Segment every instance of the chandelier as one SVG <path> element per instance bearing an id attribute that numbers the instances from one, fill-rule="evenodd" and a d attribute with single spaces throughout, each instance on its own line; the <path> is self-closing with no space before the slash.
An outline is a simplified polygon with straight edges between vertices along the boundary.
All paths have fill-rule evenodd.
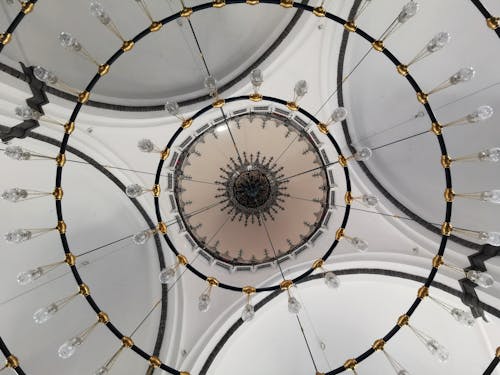
<path id="1" fill-rule="evenodd" d="M 464 193 L 453 184 L 454 166 L 476 163 L 480 166 L 500 162 L 500 147 L 491 147 L 466 155 L 447 147 L 447 137 L 460 125 L 474 126 L 493 117 L 493 108 L 484 104 L 457 119 L 442 121 L 432 100 L 445 90 L 457 90 L 475 77 L 475 69 L 469 66 L 452 72 L 436 85 L 421 84 L 413 73 L 423 60 L 445 48 L 452 38 L 448 32 L 439 32 L 405 61 L 389 48 L 391 39 L 417 15 L 420 4 L 411 0 L 400 9 L 391 6 L 392 21 L 378 35 L 364 30 L 363 23 L 376 1 L 356 0 L 347 18 L 329 11 L 329 1 L 257 0 L 220 0 L 192 5 L 182 1 L 168 17 L 158 18 L 146 0 L 135 0 L 143 16 L 142 30 L 134 36 L 126 35 L 100 2 L 90 1 L 90 12 L 121 44 L 102 62 L 75 36 L 63 30 L 58 37 L 62 48 L 96 66 L 83 89 L 67 83 L 48 66 L 23 66 L 17 77 L 27 82 L 34 95 L 12 113 L 22 122 L 1 132 L 4 155 L 13 161 L 55 163 L 55 182 L 53 190 L 3 186 L 2 204 L 27 205 L 55 200 L 54 222 L 38 227 L 28 225 L 5 232 L 4 239 L 9 244 L 21 244 L 57 234 L 60 240 L 60 259 L 18 273 L 17 282 L 23 286 L 37 283 L 67 266 L 73 291 L 34 311 L 33 320 L 38 325 L 45 324 L 81 299 L 95 316 L 91 324 L 82 327 L 60 345 L 53 357 L 69 360 L 86 347 L 86 341 L 97 330 L 106 330 L 112 339 L 114 353 L 107 359 L 96 359 L 95 374 L 106 375 L 128 350 L 147 365 L 149 374 L 156 370 L 175 375 L 199 373 L 176 365 L 160 353 L 167 334 L 167 300 L 176 292 L 191 298 L 192 289 L 176 291 L 182 282 L 204 283 L 195 302 L 200 314 L 210 312 L 223 290 L 234 298 L 244 297 L 227 333 L 220 340 L 199 372 L 205 374 L 236 330 L 258 319 L 259 311 L 283 294 L 286 299 L 288 312 L 295 318 L 316 375 L 329 375 L 347 372 L 360 375 L 368 372 L 370 360 L 378 356 L 398 375 L 410 374 L 401 357 L 391 354 L 396 337 L 407 331 L 441 363 L 453 356 L 423 324 L 413 322 L 416 312 L 425 304 L 434 304 L 463 326 L 474 327 L 484 307 L 495 316 L 496 308 L 479 301 L 475 290 L 496 286 L 483 261 L 499 254 L 500 233 L 476 228 L 463 228 L 455 224 L 454 205 L 457 200 L 474 200 L 499 205 L 500 189 Z M 354 213 L 367 212 L 393 220 L 420 221 L 401 209 L 406 216 L 380 210 L 381 200 L 358 181 L 360 173 L 370 174 L 366 164 L 383 148 L 425 134 L 433 135 L 441 156 L 434 161 L 444 174 L 441 190 L 444 210 L 438 223 L 424 223 L 441 238 L 431 257 L 426 255 L 427 275 L 412 277 L 419 285 L 409 306 L 380 337 L 374 337 L 361 354 L 355 353 L 329 369 L 319 366 L 310 339 L 318 333 L 304 329 L 307 305 L 299 295 L 302 285 L 313 285 L 321 277 L 328 288 L 341 290 L 341 279 L 354 271 L 337 267 L 335 255 L 341 245 L 366 257 L 370 246 L 351 222 Z M 336 86 L 329 83 L 329 98 L 316 113 L 303 102 L 311 90 L 307 81 L 298 79 L 286 98 L 274 93 L 280 91 L 266 86 L 264 67 L 254 66 L 245 73 L 252 91 L 228 96 L 209 69 L 194 23 L 196 17 L 234 7 L 243 10 L 265 7 L 276 8 L 285 14 L 295 9 L 312 18 L 343 32 L 344 41 L 354 37 L 367 44 L 368 51 L 347 75 L 340 69 Z M 141 53 L 140 45 L 154 34 L 167 32 L 182 21 L 188 24 L 204 70 L 205 98 L 184 104 L 173 100 L 149 111 L 165 111 L 175 127 L 157 136 L 136 138 L 137 149 L 123 151 L 144 157 L 153 173 L 101 164 L 78 149 L 81 143 L 78 132 L 87 107 L 100 106 L 92 99 L 96 88 L 128 54 Z M 374 148 L 350 140 L 349 106 L 344 104 L 342 89 L 370 54 L 379 54 L 414 94 L 414 101 L 422 109 L 416 117 L 428 117 L 428 127 L 422 132 Z M 131 330 L 117 323 L 114 315 L 105 312 L 106 303 L 93 294 L 94 285 L 86 280 L 87 256 L 124 242 L 136 248 L 155 247 L 161 270 L 154 280 L 161 293 Z M 91 165 L 113 183 L 146 223 L 146 227 L 85 251 L 77 251 L 72 241 L 80 223 L 74 204 L 65 205 L 66 197 L 85 191 L 86 181 L 66 185 L 67 166 L 75 164 Z M 0 36 L 0 53 L 7 49 L 16 39 L 16 30 L 36 16 L 37 7 L 49 6 L 43 1 L 10 1 L 6 5 L 19 8 L 17 15 Z M 461 267 L 447 253 L 452 238 L 469 246 L 485 245 L 491 253 L 480 252 L 482 267 Z M 36 375 L 36 368 L 25 368 L 23 347 L 11 347 L 8 337 L 0 337 L 0 349 L 6 361 L 0 371 Z M 436 280 L 443 268 L 469 289 L 460 296 L 477 298 L 461 308 L 441 297 L 443 291 L 451 295 L 456 290 Z M 469 15 L 478 25 L 500 36 L 499 18 L 492 15 L 480 0 L 459 0 L 477 7 L 479 13 Z M 160 327 L 154 348 L 136 338 L 157 310 L 160 310 Z M 30 136 L 58 147 L 58 153 L 49 154 L 23 146 L 22 139 Z M 48 115 L 50 104 L 47 95 L 63 97 L 72 110 Z M 500 349 L 495 350 L 494 359 L 476 373 L 493 374 L 500 358 Z M 35 131 L 38 127 L 60 132 L 57 141 Z M 328 118 L 324 118 L 324 108 L 337 94 L 337 104 L 332 106 Z M 121 180 L 110 172 L 124 170 L 134 177 Z M 146 175 L 151 184 L 136 183 Z M 129 74 L 139 74 L 142 68 L 138 66 Z M 6 66 L 3 71 L 17 74 Z M 119 130 L 112 135 L 119 141 Z M 255 278 L 265 274 L 266 280 Z"/>

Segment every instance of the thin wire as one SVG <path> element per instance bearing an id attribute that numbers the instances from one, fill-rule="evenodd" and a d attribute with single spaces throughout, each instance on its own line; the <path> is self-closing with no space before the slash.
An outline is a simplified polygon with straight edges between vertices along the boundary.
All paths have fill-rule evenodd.
<path id="1" fill-rule="evenodd" d="M 275 161 L 276 162 L 278 162 L 281 158 L 288 150 L 292 145 L 300 136 L 300 134 L 296 136 L 281 153 Z"/>
<path id="2" fill-rule="evenodd" d="M 102 249 L 109 246 L 125 240 L 130 238 L 134 235 L 129 235 L 127 236 L 113 241 L 103 245 L 87 251 L 80 254 L 76 255 L 77 258 L 83 256 L 87 255 L 94 252 Z"/>
<path id="3" fill-rule="evenodd" d="M 265 222 L 264 217 L 263 219 L 259 213 L 259 217 L 261 217 L 261 220 L 263 224 L 264 228 L 272 249 L 279 269 L 282 276 L 283 280 L 285 280 L 285 276 L 282 268 L 280 262 L 279 262 L 277 253 L 275 249 L 268 230 Z"/>
<path id="4" fill-rule="evenodd" d="M 318 369 L 312 353 L 311 349 L 303 328 L 302 324 L 298 315 L 296 315 L 296 318 L 298 323 L 300 327 L 301 332 L 305 341 L 309 354 L 313 363 L 314 369 L 315 369 L 316 373 L 318 373 Z"/>

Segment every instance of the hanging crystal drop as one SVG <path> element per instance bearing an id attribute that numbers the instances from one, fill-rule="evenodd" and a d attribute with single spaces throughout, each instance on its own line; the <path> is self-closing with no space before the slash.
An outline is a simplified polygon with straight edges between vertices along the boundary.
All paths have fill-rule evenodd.
<path id="1" fill-rule="evenodd" d="M 105 25 L 109 24 L 111 20 L 110 17 L 99 2 L 95 1 L 94 1 L 90 3 L 90 11 L 91 15 L 97 18 L 101 23 Z"/>
<path id="2" fill-rule="evenodd" d="M 360 161 L 365 161 L 369 160 L 372 156 L 373 153 L 371 149 L 367 147 L 364 147 L 362 148 L 354 154 L 354 156 L 355 160 Z"/>
<path id="3" fill-rule="evenodd" d="M 482 151 L 478 153 L 478 157 L 480 161 L 496 162 L 500 162 L 500 148 L 498 147 L 494 147 L 487 150 Z"/>
<path id="4" fill-rule="evenodd" d="M 294 88 L 294 91 L 297 98 L 301 98 L 307 94 L 308 90 L 308 85 L 306 81 L 305 80 L 301 80 L 297 82 Z"/>
<path id="5" fill-rule="evenodd" d="M 142 186 L 141 186 L 137 184 L 131 184 L 133 185 L 128 185 L 126 188 L 126 195 L 131 198 L 136 198 L 142 195 L 145 191 Z"/>
<path id="6" fill-rule="evenodd" d="M 177 116 L 180 112 L 180 108 L 177 102 L 171 101 L 167 101 L 165 105 L 165 109 L 169 114 L 173 116 Z"/>
<path id="7" fill-rule="evenodd" d="M 480 106 L 473 112 L 467 116 L 467 121 L 471 123 L 474 123 L 487 120 L 493 116 L 494 112 L 493 108 L 490 106 Z"/>
<path id="8" fill-rule="evenodd" d="M 478 236 L 480 240 L 490 245 L 495 246 L 500 246 L 500 232 L 480 232 Z"/>
<path id="9" fill-rule="evenodd" d="M 153 152 L 155 150 L 155 146 L 153 142 L 149 139 L 142 139 L 140 140 L 139 140 L 137 145 L 139 150 L 142 152 L 149 153 Z"/>
<path id="10" fill-rule="evenodd" d="M 496 204 L 500 204 L 500 190 L 489 190 L 491 191 L 486 191 L 481 193 L 480 195 L 480 199 L 484 201 Z"/>
<path id="11" fill-rule="evenodd" d="M 204 83 L 205 88 L 208 90 L 210 96 L 214 96 L 217 92 L 217 83 L 216 79 L 213 76 L 209 76 L 205 78 Z"/>
<path id="12" fill-rule="evenodd" d="M 40 66 L 35 66 L 33 69 L 34 76 L 39 80 L 45 83 L 53 84 L 57 83 L 58 79 L 58 78 L 55 73 L 52 72 Z"/>
<path id="13" fill-rule="evenodd" d="M 19 229 L 9 232 L 4 235 L 4 239 L 9 243 L 13 243 L 17 244 L 30 240 L 32 236 L 32 232 L 28 230 L 22 229 Z"/>
<path id="14" fill-rule="evenodd" d="M 450 76 L 450 80 L 449 80 L 451 84 L 455 85 L 459 83 L 466 82 L 470 80 L 475 77 L 475 72 L 474 68 L 470 67 L 468 68 L 463 68 L 461 69 L 451 77 Z"/>
<path id="15" fill-rule="evenodd" d="M 15 108 L 15 115 L 19 118 L 23 120 L 38 120 L 41 116 L 41 114 L 30 107 L 28 106 L 19 106 Z"/>
<path id="16" fill-rule="evenodd" d="M 451 38 L 450 34 L 447 32 L 441 32 L 437 34 L 428 42 L 426 49 L 427 48 L 427 52 L 433 53 L 438 51 L 445 47 L 449 42 L 450 42 Z"/>
<path id="17" fill-rule="evenodd" d="M 27 285 L 40 278 L 44 273 L 43 269 L 40 267 L 26 271 L 20 272 L 17 276 L 17 280 L 18 284 L 23 285 Z"/>
<path id="18" fill-rule="evenodd" d="M 160 271 L 159 275 L 159 279 L 162 284 L 166 284 L 170 282 L 175 276 L 176 272 L 176 268 L 175 266 L 171 266 L 173 267 L 166 268 Z"/>
<path id="19" fill-rule="evenodd" d="M 440 362 L 446 362 L 449 358 L 449 354 L 444 346 L 443 346 L 438 342 L 435 340 L 431 338 L 426 341 L 426 347 L 429 351 L 429 352 L 437 357 Z"/>
<path id="20" fill-rule="evenodd" d="M 288 311 L 293 314 L 298 314 L 300 311 L 302 307 L 299 301 L 294 297 L 290 296 L 288 299 Z"/>
<path id="21" fill-rule="evenodd" d="M 264 80 L 262 71 L 259 69 L 253 69 L 251 73 L 251 82 L 253 86 L 257 88 L 261 86 Z"/>
<path id="22" fill-rule="evenodd" d="M 368 247 L 368 243 L 364 240 L 360 238 L 356 237 L 355 237 L 351 239 L 351 241 L 352 245 L 358 250 L 362 252 L 366 251 Z"/>
<path id="23" fill-rule="evenodd" d="M 59 357 L 63 359 L 67 359 L 71 357 L 75 354 L 77 347 L 83 343 L 83 340 L 79 337 L 78 336 L 70 339 L 64 343 L 59 347 L 58 352 Z"/>
<path id="24" fill-rule="evenodd" d="M 198 307 L 200 312 L 206 312 L 209 310 L 211 301 L 210 295 L 208 293 L 204 293 L 200 295 L 199 300 Z"/>
<path id="25" fill-rule="evenodd" d="M 488 273 L 475 270 L 469 270 L 466 274 L 467 279 L 484 288 L 489 288 L 493 286 L 495 282 L 493 277 Z"/>
<path id="26" fill-rule="evenodd" d="M 54 303 L 51 304 L 45 307 L 39 309 L 33 314 L 33 318 L 36 324 L 42 324 L 46 322 L 52 318 L 58 311 L 58 306 Z"/>
<path id="27" fill-rule="evenodd" d="M 4 152 L 5 155 L 10 158 L 16 160 L 29 160 L 31 157 L 31 153 L 18 146 L 7 146 Z"/>
<path id="28" fill-rule="evenodd" d="M 340 281 L 336 274 L 332 272 L 326 272 L 324 276 L 324 283 L 330 288 L 335 289 L 339 288 L 340 284 Z"/>
<path id="29" fill-rule="evenodd" d="M 144 245 L 151 237 L 151 230 L 146 230 L 139 232 L 134 235 L 133 234 L 132 240 L 134 244 L 139 245 Z"/>
<path id="30" fill-rule="evenodd" d="M 255 311 L 254 306 L 250 304 L 246 304 L 244 307 L 241 318 L 245 322 L 249 321 L 253 319 L 255 315 Z"/>
<path id="31" fill-rule="evenodd" d="M 340 122 L 345 120 L 347 116 L 348 112 L 344 107 L 339 107 L 334 110 L 331 117 L 332 122 Z"/>
<path id="32" fill-rule="evenodd" d="M 374 207 L 378 205 L 378 198 L 372 195 L 363 195 L 362 198 L 362 202 L 366 205 L 372 207 Z"/>
<path id="33" fill-rule="evenodd" d="M 401 371 L 400 369 L 397 373 L 397 375 L 411 375 L 407 370 L 403 369 Z"/>
<path id="34" fill-rule="evenodd" d="M 81 50 L 81 45 L 76 38 L 73 37 L 70 33 L 62 32 L 61 32 L 59 36 L 59 41 L 62 47 L 73 50 L 73 51 L 77 52 Z"/>
<path id="35" fill-rule="evenodd" d="M 18 188 L 13 188 L 3 191 L 0 197 L 2 199 L 13 203 L 18 201 L 22 199 L 26 199 L 28 197 L 28 193 L 27 190 Z"/>
<path id="36" fill-rule="evenodd" d="M 109 369 L 105 366 L 100 367 L 97 371 L 96 369 L 95 375 L 105 375 L 109 373 Z"/>
<path id="37" fill-rule="evenodd" d="M 419 4 L 413 1 L 411 1 L 405 5 L 404 6 L 402 10 L 398 16 L 398 20 L 401 24 L 406 22 L 414 16 L 415 16 L 419 9 Z"/>
<path id="38" fill-rule="evenodd" d="M 456 308 L 453 308 L 450 313 L 458 322 L 468 327 L 472 327 L 475 323 L 475 319 L 472 314 L 473 313 L 469 312 Z"/>

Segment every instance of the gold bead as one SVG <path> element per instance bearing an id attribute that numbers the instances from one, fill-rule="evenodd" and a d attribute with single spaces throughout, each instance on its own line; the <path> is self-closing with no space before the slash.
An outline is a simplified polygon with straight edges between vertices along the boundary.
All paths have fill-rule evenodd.
<path id="1" fill-rule="evenodd" d="M 65 154 L 59 154 L 56 158 L 56 163 L 58 167 L 62 167 L 64 166 L 66 162 L 66 158 Z"/>
<path id="2" fill-rule="evenodd" d="M 133 340 L 129 337 L 125 336 L 122 339 L 122 344 L 127 348 L 131 348 L 134 344 Z"/>
<path id="3" fill-rule="evenodd" d="M 454 192 L 451 188 L 447 188 L 444 193 L 444 197 L 446 202 L 453 202 L 455 197 L 455 193 Z"/>
<path id="4" fill-rule="evenodd" d="M 66 253 L 65 258 L 65 263 L 69 264 L 67 265 L 70 266 L 74 266 L 76 263 L 76 257 L 71 253 Z"/>
<path id="5" fill-rule="evenodd" d="M 159 222 L 157 227 L 159 231 L 163 234 L 166 234 L 168 229 L 167 225 L 163 222 Z"/>
<path id="6" fill-rule="evenodd" d="M 258 102 L 262 101 L 263 97 L 261 94 L 257 93 L 254 93 L 249 96 L 249 99 L 254 102 Z"/>
<path id="7" fill-rule="evenodd" d="M 341 240 L 343 238 L 345 230 L 344 228 L 339 228 L 336 232 L 336 233 L 335 237 L 337 241 Z"/>
<path id="8" fill-rule="evenodd" d="M 58 221 L 56 228 L 60 234 L 65 234 L 67 229 L 67 226 L 65 222 L 63 221 Z"/>
<path id="9" fill-rule="evenodd" d="M 398 318 L 397 325 L 400 327 L 402 327 L 409 324 L 409 316 L 407 315 L 403 315 Z"/>
<path id="10" fill-rule="evenodd" d="M 283 280 L 280 284 L 280 289 L 282 290 L 286 290 L 290 289 L 293 285 L 293 284 L 292 280 Z"/>
<path id="11" fill-rule="evenodd" d="M 184 8 L 180 13 L 181 16 L 184 17 L 189 17 L 193 12 L 192 8 Z"/>
<path id="12" fill-rule="evenodd" d="M 79 292 L 82 296 L 86 297 L 90 295 L 90 291 L 89 287 L 85 284 L 81 284 L 79 287 Z"/>
<path id="13" fill-rule="evenodd" d="M 324 7 L 320 6 L 315 8 L 314 7 L 313 14 L 316 15 L 318 17 L 325 17 L 326 13 L 326 11 Z"/>
<path id="14" fill-rule="evenodd" d="M 450 237 L 448 236 L 450 236 L 453 229 L 453 228 L 452 224 L 448 222 L 444 222 L 442 225 L 441 229 L 442 235 Z"/>
<path id="15" fill-rule="evenodd" d="M 220 99 L 216 100 L 216 101 L 212 103 L 213 108 L 222 108 L 225 104 L 225 100 L 223 99 Z"/>
<path id="16" fill-rule="evenodd" d="M 326 135 L 327 134 L 329 133 L 328 127 L 329 126 L 323 123 L 319 123 L 317 126 L 320 132 Z"/>
<path id="17" fill-rule="evenodd" d="M 10 355 L 7 359 L 6 366 L 9 368 L 16 369 L 18 366 L 19 368 L 19 362 L 18 358 L 13 355 Z"/>
<path id="18" fill-rule="evenodd" d="M 246 3 L 249 5 L 255 5 L 259 4 L 259 1 L 261 0 L 246 0 Z"/>
<path id="19" fill-rule="evenodd" d="M 447 155 L 442 155 L 441 158 L 441 164 L 443 167 L 444 168 L 450 168 L 450 167 L 452 163 L 452 159 Z"/>
<path id="20" fill-rule="evenodd" d="M 251 295 L 256 293 L 256 288 L 251 286 L 246 286 L 242 288 L 242 291 L 244 294 Z"/>
<path id="21" fill-rule="evenodd" d="M 293 0 L 281 0 L 280 3 L 281 6 L 285 8 L 292 8 L 293 6 Z"/>
<path id="22" fill-rule="evenodd" d="M 353 370 L 357 364 L 357 361 L 354 359 L 348 359 L 344 364 L 344 368 Z"/>
<path id="23" fill-rule="evenodd" d="M 178 255 L 177 256 L 177 260 L 181 265 L 185 266 L 189 263 L 187 258 L 185 258 L 187 257 L 181 254 L 180 254 Z"/>
<path id="24" fill-rule="evenodd" d="M 219 285 L 219 281 L 214 277 L 209 277 L 205 280 L 209 283 L 209 285 L 217 287 Z"/>
<path id="25" fill-rule="evenodd" d="M 354 21 L 349 21 L 345 23 L 344 26 L 345 29 L 350 32 L 356 32 L 357 28 L 357 27 Z"/>
<path id="26" fill-rule="evenodd" d="M 492 29 L 493 30 L 495 30 L 500 27 L 500 17 L 491 17 L 486 20 L 488 27 Z"/>
<path id="27" fill-rule="evenodd" d="M 441 135 L 442 133 L 442 129 L 443 129 L 442 125 L 438 122 L 433 122 L 432 125 L 431 129 L 434 134 L 437 135 Z"/>
<path id="28" fill-rule="evenodd" d="M 98 319 L 99 323 L 106 324 L 109 322 L 109 317 L 107 313 L 101 311 L 98 315 Z"/>
<path id="29" fill-rule="evenodd" d="M 12 34 L 9 33 L 5 34 L 1 33 L 3 34 L 0 34 L 0 41 L 3 45 L 7 45 L 11 40 L 12 38 Z"/>
<path id="30" fill-rule="evenodd" d="M 127 40 L 129 41 L 124 41 L 122 46 L 121 49 L 125 52 L 127 52 L 131 50 L 134 46 L 134 42 L 131 40 Z"/>
<path id="31" fill-rule="evenodd" d="M 187 129 L 188 128 L 192 125 L 193 121 L 193 119 L 191 118 L 189 119 L 187 119 L 183 121 L 181 126 L 182 126 L 183 129 Z"/>
<path id="32" fill-rule="evenodd" d="M 64 193 L 63 194 L 63 189 L 60 187 L 56 187 L 58 188 L 55 188 L 52 194 L 56 200 L 62 200 Z"/>
<path id="33" fill-rule="evenodd" d="M 298 111 L 299 107 L 298 104 L 292 101 L 286 104 L 288 109 L 290 109 L 292 111 Z"/>
<path id="34" fill-rule="evenodd" d="M 109 72 L 110 68 L 110 65 L 108 64 L 103 64 L 98 67 L 98 73 L 100 76 L 104 76 L 105 75 Z"/>
<path id="35" fill-rule="evenodd" d="M 64 125 L 64 129 L 66 134 L 71 135 L 74 131 L 75 127 L 75 123 L 73 122 L 69 122 Z"/>
<path id="36" fill-rule="evenodd" d="M 499 358 L 500 358 L 500 347 L 498 347 L 496 351 L 496 357 Z"/>
<path id="37" fill-rule="evenodd" d="M 444 264 L 444 260 L 442 256 L 440 256 L 436 255 L 433 259 L 432 264 L 434 268 L 438 268 L 442 265 Z"/>
<path id="38" fill-rule="evenodd" d="M 156 21 L 152 23 L 149 29 L 151 32 L 155 32 L 160 30 L 162 28 L 163 24 L 160 22 L 156 22 Z"/>
<path id="39" fill-rule="evenodd" d="M 409 74 L 408 67 L 408 66 L 401 64 L 402 65 L 398 65 L 397 68 L 398 73 L 403 76 L 407 76 Z"/>
<path id="40" fill-rule="evenodd" d="M 314 262 L 312 266 L 312 269 L 318 269 L 323 267 L 324 265 L 324 260 L 322 259 L 318 259 L 315 261 Z"/>
<path id="41" fill-rule="evenodd" d="M 345 202 L 347 205 L 351 205 L 353 201 L 352 193 L 349 191 L 345 193 L 345 198 L 344 196 Z"/>
<path id="42" fill-rule="evenodd" d="M 165 149 L 165 150 L 161 152 L 161 158 L 162 160 L 166 160 L 170 154 L 170 149 L 169 148 Z"/>
<path id="43" fill-rule="evenodd" d="M 22 2 L 22 11 L 24 14 L 28 14 L 32 11 L 34 7 L 34 3 L 28 2 L 24 1 L 26 2 Z"/>
<path id="44" fill-rule="evenodd" d="M 418 298 L 423 299 L 429 296 L 429 291 L 428 287 L 423 286 L 420 288 L 419 289 L 417 294 Z"/>
<path id="45" fill-rule="evenodd" d="M 154 197 L 159 197 L 161 193 L 161 188 L 159 184 L 156 184 L 153 186 L 152 193 Z"/>
<path id="46" fill-rule="evenodd" d="M 385 49 L 384 44 L 384 42 L 380 40 L 376 40 L 378 41 L 374 41 L 372 44 L 373 47 L 376 51 L 381 52 Z"/>
<path id="47" fill-rule="evenodd" d="M 382 339 L 377 339 L 372 346 L 373 349 L 377 351 L 383 350 L 385 345 L 385 341 Z"/>
<path id="48" fill-rule="evenodd" d="M 424 105 L 428 103 L 428 94 L 422 92 L 418 92 L 417 94 L 417 98 L 420 103 Z"/>
<path id="49" fill-rule="evenodd" d="M 221 8 L 225 6 L 226 4 L 225 0 L 214 0 L 212 4 L 213 7 L 216 8 Z"/>
<path id="50" fill-rule="evenodd" d="M 79 102 L 83 104 L 87 103 L 90 97 L 90 93 L 88 91 L 84 91 L 78 95 L 78 102 Z"/>
<path id="51" fill-rule="evenodd" d="M 150 364 L 154 367 L 157 368 L 161 366 L 161 362 L 159 358 L 155 356 L 151 356 L 149 360 Z"/>
<path id="52" fill-rule="evenodd" d="M 346 166 L 347 168 L 347 158 L 343 155 L 339 155 L 338 157 L 338 161 L 341 166 L 345 168 Z"/>

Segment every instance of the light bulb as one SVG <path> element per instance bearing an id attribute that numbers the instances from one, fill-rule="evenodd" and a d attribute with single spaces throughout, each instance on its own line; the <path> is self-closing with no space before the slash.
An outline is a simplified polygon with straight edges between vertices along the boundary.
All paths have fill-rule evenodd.
<path id="1" fill-rule="evenodd" d="M 257 88 L 261 86 L 263 82 L 263 74 L 261 70 L 259 69 L 253 69 L 251 73 L 251 82 L 254 87 Z"/>
<path id="2" fill-rule="evenodd" d="M 77 347 L 83 343 L 83 340 L 79 337 L 78 336 L 70 339 L 64 343 L 59 347 L 58 352 L 59 357 L 63 359 L 67 359 L 71 357 L 75 354 Z"/>
<path id="3" fill-rule="evenodd" d="M 289 296 L 288 301 L 288 311 L 293 314 L 298 314 L 300 311 L 302 307 L 300 303 L 295 297 Z"/>
<path id="4" fill-rule="evenodd" d="M 45 83 L 53 84 L 57 83 L 58 79 L 58 78 L 55 73 L 44 68 L 40 66 L 35 66 L 33 69 L 33 73 L 36 78 L 41 81 Z"/>
<path id="5" fill-rule="evenodd" d="M 478 238 L 482 241 L 490 245 L 495 246 L 500 246 L 500 232 L 481 232 L 478 234 Z"/>
<path id="6" fill-rule="evenodd" d="M 155 150 L 155 146 L 153 142 L 149 139 L 142 139 L 140 140 L 139 140 L 137 145 L 138 149 L 142 152 L 149 153 L 153 152 Z"/>
<path id="7" fill-rule="evenodd" d="M 17 276 L 17 280 L 18 284 L 23 285 L 27 285 L 40 278 L 44 273 L 43 269 L 40 267 L 26 271 L 20 272 Z"/>
<path id="8" fill-rule="evenodd" d="M 254 306 L 249 303 L 245 305 L 241 316 L 241 319 L 245 322 L 249 321 L 253 319 L 255 315 L 255 311 Z"/>
<path id="9" fill-rule="evenodd" d="M 31 153 L 18 146 L 7 146 L 7 147 L 4 152 L 5 155 L 10 158 L 16 160 L 29 160 L 31 157 Z"/>
<path id="10" fill-rule="evenodd" d="M 174 266 L 167 268 L 161 270 L 159 275 L 159 279 L 162 284 L 166 284 L 170 282 L 174 277 L 176 273 L 176 267 Z"/>
<path id="11" fill-rule="evenodd" d="M 105 25 L 109 24 L 111 20 L 110 17 L 99 2 L 95 1 L 92 1 L 89 6 L 91 15 L 97 18 L 101 23 Z"/>
<path id="12" fill-rule="evenodd" d="M 36 324 L 42 324 L 46 322 L 52 318 L 58 311 L 58 306 L 54 303 L 51 304 L 45 307 L 39 309 L 33 314 L 33 318 Z"/>
<path id="13" fill-rule="evenodd" d="M 475 270 L 470 270 L 465 273 L 467 274 L 466 275 L 467 279 L 484 288 L 489 288 L 493 286 L 495 282 L 494 278 L 488 273 Z"/>
<path id="14" fill-rule="evenodd" d="M 402 10 L 398 16 L 398 20 L 401 24 L 406 22 L 414 16 L 415 16 L 419 9 L 419 4 L 413 1 L 411 1 L 405 5 L 404 6 Z"/>
<path id="15" fill-rule="evenodd" d="M 446 362 L 449 358 L 449 354 L 445 347 L 440 344 L 440 343 L 433 339 L 430 339 L 426 341 L 426 346 L 430 353 L 436 356 L 440 362 Z"/>
<path id="16" fill-rule="evenodd" d="M 459 83 L 466 82 L 470 80 L 475 77 L 475 72 L 474 68 L 470 67 L 468 68 L 463 68 L 461 69 L 456 73 L 452 76 L 451 76 L 449 80 L 452 85 L 455 85 Z"/>
<path id="17" fill-rule="evenodd" d="M 494 147 L 489 149 L 482 151 L 478 153 L 478 157 L 480 161 L 496 162 L 500 162 L 500 148 L 498 147 Z"/>
<path id="18" fill-rule="evenodd" d="M 216 95 L 217 91 L 217 83 L 216 79 L 212 76 L 209 76 L 205 78 L 204 83 L 205 88 L 208 90 L 210 96 L 212 96 Z"/>
<path id="19" fill-rule="evenodd" d="M 354 154 L 354 156 L 355 160 L 360 161 L 366 161 L 368 160 L 372 157 L 373 153 L 371 149 L 367 147 L 364 147 L 362 148 Z"/>
<path id="20" fill-rule="evenodd" d="M 301 98 L 307 94 L 308 90 L 308 85 L 306 81 L 305 80 L 301 80 L 296 83 L 294 90 L 297 99 Z"/>
<path id="21" fill-rule="evenodd" d="M 374 207 L 378 205 L 378 198 L 372 195 L 363 195 L 362 198 L 362 202 L 366 205 L 372 207 Z"/>
<path id="22" fill-rule="evenodd" d="M 481 106 L 479 107 L 473 112 L 467 116 L 467 121 L 471 123 L 475 123 L 477 122 L 484 121 L 492 117 L 494 113 L 493 107 L 485 105 L 487 106 Z"/>
<path id="23" fill-rule="evenodd" d="M 165 104 L 165 109 L 169 114 L 173 116 L 177 116 L 179 114 L 180 110 L 180 108 L 177 102 L 173 101 L 167 101 Z"/>
<path id="24" fill-rule="evenodd" d="M 481 192 L 480 197 L 481 200 L 484 201 L 496 204 L 500 204 L 500 190 L 491 190 L 489 191 Z"/>
<path id="25" fill-rule="evenodd" d="M 344 107 L 339 107 L 334 110 L 331 117 L 332 122 L 340 122 L 345 120 L 347 116 L 348 112 Z"/>
<path id="26" fill-rule="evenodd" d="M 94 375 L 105 375 L 109 373 L 109 369 L 105 366 L 100 367 L 98 370 L 96 370 Z"/>
<path id="27" fill-rule="evenodd" d="M 67 49 L 73 50 L 73 51 L 77 52 L 81 50 L 81 45 L 76 38 L 73 37 L 70 33 L 62 32 L 61 32 L 59 36 L 59 41 L 61 46 Z"/>
<path id="28" fill-rule="evenodd" d="M 357 237 L 355 237 L 351 239 L 351 241 L 352 245 L 358 250 L 362 252 L 366 251 L 368 247 L 368 243 L 362 239 Z"/>
<path id="29" fill-rule="evenodd" d="M 133 185 L 128 185 L 126 188 L 126 195 L 131 198 L 136 198 L 142 195 L 145 191 L 142 186 L 141 186 L 137 184 L 131 184 Z"/>
<path id="30" fill-rule="evenodd" d="M 447 32 L 441 32 L 437 34 L 428 42 L 428 43 L 426 47 L 428 52 L 433 53 L 438 51 L 445 47 L 449 42 L 450 42 L 451 38 L 450 34 Z"/>
<path id="31" fill-rule="evenodd" d="M 200 312 L 206 312 L 209 310 L 211 301 L 210 295 L 208 293 L 204 293 L 200 295 L 199 300 L 198 307 Z"/>
<path id="32" fill-rule="evenodd" d="M 460 323 L 465 326 L 470 327 L 472 327 L 475 323 L 475 319 L 472 314 L 471 312 L 465 311 L 457 308 L 453 308 L 451 311 L 451 315 Z"/>
<path id="33" fill-rule="evenodd" d="M 143 231 L 136 233 L 132 238 L 133 243 L 137 245 L 144 245 L 151 237 L 151 230 L 143 230 Z"/>
<path id="34" fill-rule="evenodd" d="M 0 196 L 1 199 L 11 202 L 16 202 L 22 199 L 26 199 L 28 196 L 28 192 L 24 189 L 16 188 L 12 188 L 10 189 L 4 190 Z"/>
<path id="35" fill-rule="evenodd" d="M 9 232 L 4 235 L 4 239 L 9 243 L 17 244 L 28 241 L 32 238 L 32 232 L 28 230 L 24 229 L 16 229 L 18 230 L 11 231 Z"/>
<path id="36" fill-rule="evenodd" d="M 15 108 L 15 115 L 19 118 L 23 120 L 38 120 L 41 116 L 41 115 L 38 111 L 34 110 L 28 106 L 24 105 L 26 106 L 19 106 Z"/>
<path id="37" fill-rule="evenodd" d="M 338 277 L 332 272 L 326 272 L 324 276 L 324 283 L 330 288 L 335 289 L 339 288 L 340 284 L 340 281 Z"/>

